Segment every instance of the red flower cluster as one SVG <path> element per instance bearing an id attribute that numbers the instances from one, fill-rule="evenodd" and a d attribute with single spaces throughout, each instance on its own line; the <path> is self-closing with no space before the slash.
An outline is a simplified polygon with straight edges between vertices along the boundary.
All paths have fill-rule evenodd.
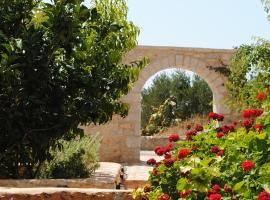
<path id="1" fill-rule="evenodd" d="M 171 154 L 170 153 L 166 153 L 164 157 L 166 159 L 171 158 Z"/>
<path id="2" fill-rule="evenodd" d="M 198 132 L 203 131 L 203 126 L 199 124 L 197 124 L 195 128 L 196 132 L 197 130 Z"/>
<path id="3" fill-rule="evenodd" d="M 214 112 L 210 112 L 208 115 L 209 118 L 214 120 L 223 121 L 224 119 L 224 115 L 215 113 Z"/>
<path id="4" fill-rule="evenodd" d="M 165 159 L 164 162 L 164 163 L 166 167 L 170 167 L 174 164 L 175 160 L 171 158 L 167 158 L 169 159 Z"/>
<path id="5" fill-rule="evenodd" d="M 181 191 L 180 194 L 180 198 L 184 198 L 192 194 L 192 190 L 188 190 L 186 191 Z"/>
<path id="6" fill-rule="evenodd" d="M 262 192 L 261 191 L 257 199 L 258 200 L 270 200 L 270 193 L 268 193 L 265 191 Z"/>
<path id="7" fill-rule="evenodd" d="M 146 161 L 148 162 L 146 162 L 148 166 L 149 165 L 156 165 L 156 160 L 153 158 L 150 159 Z"/>
<path id="8" fill-rule="evenodd" d="M 187 130 L 191 129 L 192 125 L 191 127 L 191 124 L 189 124 L 186 126 Z"/>
<path id="9" fill-rule="evenodd" d="M 222 132 L 218 132 L 216 135 L 217 138 L 222 138 L 225 134 Z"/>
<path id="10" fill-rule="evenodd" d="M 255 120 L 251 118 L 249 119 L 244 120 L 241 122 L 241 126 L 247 129 L 247 130 L 251 128 L 253 125 L 254 121 Z"/>
<path id="11" fill-rule="evenodd" d="M 242 117 L 245 118 L 253 118 L 258 117 L 262 115 L 263 111 L 262 109 L 245 109 L 247 110 L 243 110 L 242 113 Z"/>
<path id="12" fill-rule="evenodd" d="M 169 139 L 169 142 L 175 142 L 179 140 L 180 139 L 178 134 L 173 134 L 171 135 L 170 135 L 168 139 Z"/>
<path id="13" fill-rule="evenodd" d="M 212 193 L 218 193 L 220 189 L 220 186 L 217 184 L 215 184 L 210 191 Z"/>
<path id="14" fill-rule="evenodd" d="M 170 143 L 163 149 L 164 153 L 166 153 L 170 152 L 172 147 L 174 146 L 172 145 L 174 144 Z"/>
<path id="15" fill-rule="evenodd" d="M 162 156 L 164 153 L 164 151 L 162 147 L 158 146 L 154 149 L 154 151 L 158 156 Z"/>
<path id="16" fill-rule="evenodd" d="M 157 168 L 154 168 L 153 171 L 153 176 L 157 176 L 158 175 L 158 171 Z"/>
<path id="17" fill-rule="evenodd" d="M 224 154 L 224 149 L 220 149 L 216 154 L 217 156 L 221 156 L 221 158 Z"/>
<path id="18" fill-rule="evenodd" d="M 171 197 L 167 194 L 162 194 L 164 195 L 160 195 L 158 198 L 158 200 L 169 200 L 170 198 Z"/>
<path id="19" fill-rule="evenodd" d="M 259 124 L 255 124 L 253 127 L 254 129 L 259 131 L 260 133 L 262 131 L 263 127 L 263 125 Z"/>
<path id="20" fill-rule="evenodd" d="M 190 149 L 186 148 L 185 149 L 181 149 L 178 153 L 178 158 L 181 159 L 182 159 L 190 155 Z"/>
<path id="21" fill-rule="evenodd" d="M 210 152 L 213 153 L 218 153 L 220 150 L 221 149 L 217 146 L 213 146 L 212 148 L 211 146 Z"/>
<path id="22" fill-rule="evenodd" d="M 253 169 L 255 165 L 254 165 L 253 161 L 246 160 L 242 162 L 242 168 L 247 172 L 248 172 L 252 169 Z"/>
<path id="23" fill-rule="evenodd" d="M 212 147 L 211 147 L 210 151 L 211 153 L 215 153 L 217 156 L 223 156 L 224 153 L 224 149 L 220 149 L 218 146 L 214 146 Z"/>
<path id="24" fill-rule="evenodd" d="M 230 124 L 228 125 L 224 125 L 220 128 L 223 133 L 226 134 L 230 132 L 234 131 L 234 124 Z"/>
<path id="25" fill-rule="evenodd" d="M 260 93 L 257 95 L 257 99 L 260 101 L 261 101 L 265 98 L 266 94 L 264 93 Z"/>
<path id="26" fill-rule="evenodd" d="M 232 189 L 233 188 L 229 187 L 226 183 L 224 187 L 224 192 L 227 193 L 232 194 Z"/>
<path id="27" fill-rule="evenodd" d="M 196 135 L 197 134 L 197 130 L 190 130 L 185 133 L 186 137 L 186 140 L 192 140 L 192 137 Z"/>
<path id="28" fill-rule="evenodd" d="M 216 194 L 212 194 L 209 196 L 209 200 L 220 200 L 221 199 L 221 195 L 217 193 Z"/>

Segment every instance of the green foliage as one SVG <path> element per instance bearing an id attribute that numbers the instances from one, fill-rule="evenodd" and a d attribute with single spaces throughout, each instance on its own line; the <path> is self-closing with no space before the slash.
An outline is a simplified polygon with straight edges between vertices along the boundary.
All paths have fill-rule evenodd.
<path id="1" fill-rule="evenodd" d="M 141 133 L 151 135 L 158 132 L 164 128 L 172 125 L 178 120 L 183 120 L 189 118 L 193 115 L 200 113 L 201 114 L 205 114 L 211 111 L 212 93 L 206 82 L 205 82 L 197 76 L 190 77 L 184 72 L 179 70 L 170 76 L 164 73 L 163 73 L 154 79 L 152 86 L 142 91 L 142 119 L 141 126 L 143 129 Z M 171 102 L 174 102 L 172 106 Z"/>
<path id="2" fill-rule="evenodd" d="M 127 22 L 127 7 L 124 0 L 93 0 L 90 7 L 83 6 L 82 0 L 64 1 L 55 0 L 50 3 L 43 3 L 38 0 L 1 0 L 0 5 L 0 177 L 19 178 L 19 165 L 27 168 L 28 176 L 23 178 L 34 177 L 41 164 L 50 157 L 49 148 L 55 145 L 56 141 L 70 132 L 77 133 L 73 135 L 69 135 L 69 139 L 83 133 L 77 126 L 92 123 L 104 123 L 111 120 L 113 114 L 118 114 L 126 117 L 128 110 L 128 105 L 119 101 L 120 97 L 127 93 L 138 76 L 139 69 L 145 65 L 145 60 L 137 61 L 130 64 L 120 64 L 125 53 L 136 46 L 136 38 L 139 32 L 138 28 L 131 22 Z"/>
<path id="3" fill-rule="evenodd" d="M 225 130 L 223 124 L 215 120 L 204 126 L 204 131 L 196 135 L 189 141 L 177 141 L 170 153 L 172 156 L 173 164 L 170 166 L 166 165 L 166 158 L 158 164 L 154 166 L 154 170 L 150 172 L 149 181 L 151 184 L 151 191 L 147 192 L 139 190 L 134 190 L 134 197 L 146 197 L 150 200 L 156 200 L 160 194 L 170 194 L 170 200 L 187 199 L 187 200 L 208 199 L 210 194 L 219 193 L 223 199 L 241 199 L 245 200 L 256 199 L 259 193 L 264 190 L 270 193 L 270 159 L 269 155 L 270 151 L 270 116 L 269 105 L 270 95 L 264 98 L 268 100 L 263 104 L 264 112 L 260 117 L 249 119 L 254 120 L 254 124 L 262 124 L 262 130 L 258 130 L 254 126 L 247 128 L 242 124 L 238 128 L 234 127 L 230 132 L 225 133 L 223 137 L 217 137 L 217 133 Z M 178 153 L 184 148 L 190 149 L 190 154 L 184 158 L 179 158 Z M 247 160 L 252 161 L 255 165 L 249 170 L 245 170 L 242 162 Z M 180 198 L 180 192 L 190 192 L 186 197 Z M 221 187 L 217 191 L 213 190 L 213 186 L 217 184 Z M 219 148 L 215 153 L 211 148 L 215 146 Z M 231 188 L 231 192 L 225 189 Z M 223 153 L 219 153 L 222 149 Z M 243 121 L 248 119 L 246 118 Z"/>
<path id="4" fill-rule="evenodd" d="M 40 173 L 36 176 L 39 178 L 86 178 L 90 176 L 99 165 L 98 163 L 99 159 L 98 157 L 99 143 L 100 142 L 97 136 L 84 136 L 84 137 L 70 141 L 61 140 L 57 141 L 60 148 L 50 149 L 51 159 L 43 164 L 40 170 Z"/>
<path id="5" fill-rule="evenodd" d="M 230 65 L 231 73 L 226 84 L 230 96 L 228 101 L 230 106 L 234 109 L 239 111 L 241 109 L 251 107 L 260 107 L 261 103 L 257 101 L 258 91 L 265 92 L 270 86 L 270 42 L 265 40 L 259 40 L 256 44 L 250 45 L 243 45 L 237 49 L 235 54 L 232 60 Z"/>

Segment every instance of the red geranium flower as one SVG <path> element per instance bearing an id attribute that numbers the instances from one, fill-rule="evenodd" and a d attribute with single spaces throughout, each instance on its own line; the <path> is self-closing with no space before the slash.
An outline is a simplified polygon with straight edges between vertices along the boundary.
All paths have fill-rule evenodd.
<path id="1" fill-rule="evenodd" d="M 216 134 L 217 139 L 218 138 L 222 138 L 225 134 L 222 132 L 220 132 Z"/>
<path id="2" fill-rule="evenodd" d="M 154 168 L 153 171 L 153 176 L 157 176 L 158 175 L 158 171 L 157 168 Z"/>
<path id="3" fill-rule="evenodd" d="M 199 131 L 203 131 L 203 126 L 199 124 L 197 124 L 195 128 L 197 132 L 198 131 L 199 133 Z"/>
<path id="4" fill-rule="evenodd" d="M 250 118 L 259 117 L 263 112 L 263 110 L 261 109 L 245 109 L 247 110 L 243 110 L 242 113 L 243 118 Z"/>
<path id="5" fill-rule="evenodd" d="M 212 148 L 211 146 L 210 152 L 212 153 L 216 153 L 221 149 L 217 146 L 213 146 Z"/>
<path id="6" fill-rule="evenodd" d="M 191 129 L 192 125 L 191 127 L 191 124 L 188 124 L 186 127 L 188 130 Z"/>
<path id="7" fill-rule="evenodd" d="M 185 149 L 181 149 L 178 153 L 178 158 L 181 159 L 182 159 L 190 155 L 190 149 L 186 148 Z"/>
<path id="8" fill-rule="evenodd" d="M 209 196 L 209 200 L 220 200 L 221 199 L 221 195 L 217 193 L 216 194 L 212 194 Z"/>
<path id="9" fill-rule="evenodd" d="M 163 149 L 164 153 L 166 153 L 170 152 L 173 145 L 174 144 L 170 143 Z"/>
<path id="10" fill-rule="evenodd" d="M 254 129 L 258 130 L 260 133 L 262 131 L 263 127 L 264 126 L 260 124 L 256 124 L 252 127 L 254 127 Z"/>
<path id="11" fill-rule="evenodd" d="M 148 159 L 146 163 L 148 164 L 146 165 L 156 165 L 156 160 L 153 158 L 149 159 Z"/>
<path id="12" fill-rule="evenodd" d="M 254 120 L 252 119 L 245 119 L 247 120 L 243 120 L 241 123 L 241 126 L 247 128 L 245 129 L 250 129 L 252 126 L 254 122 Z"/>
<path id="13" fill-rule="evenodd" d="M 217 184 L 216 184 L 212 187 L 212 192 L 213 190 L 216 194 L 220 189 L 220 186 Z"/>
<path id="14" fill-rule="evenodd" d="M 169 142 L 175 142 L 179 140 L 180 139 L 178 134 L 173 134 L 171 135 L 170 135 L 168 139 L 169 139 Z"/>
<path id="15" fill-rule="evenodd" d="M 221 156 L 221 158 L 224 154 L 224 149 L 219 150 L 216 154 L 217 156 Z"/>
<path id="16" fill-rule="evenodd" d="M 230 193 L 231 194 L 232 193 L 232 189 L 233 188 L 229 187 L 226 183 L 224 187 L 224 192 L 226 193 Z"/>
<path id="17" fill-rule="evenodd" d="M 192 190 L 188 190 L 186 191 L 181 191 L 180 194 L 180 198 L 184 198 L 190 195 L 191 193 L 192 195 Z"/>
<path id="18" fill-rule="evenodd" d="M 242 162 L 242 168 L 247 172 L 254 168 L 254 166 L 255 166 L 253 161 L 246 160 Z"/>
<path id="19" fill-rule="evenodd" d="M 161 156 L 165 153 L 163 148 L 159 146 L 157 146 L 154 151 L 155 151 L 155 153 L 159 156 Z"/>
<path id="20" fill-rule="evenodd" d="M 169 159 L 165 159 L 164 162 L 165 166 L 167 167 L 171 167 L 174 163 L 174 159 L 168 158 Z"/>
<path id="21" fill-rule="evenodd" d="M 270 200 L 270 193 L 268 193 L 265 191 L 262 192 L 261 191 L 257 199 L 258 200 Z"/>
<path id="22" fill-rule="evenodd" d="M 186 140 L 192 140 L 192 137 L 196 135 L 197 133 L 197 131 L 195 130 L 190 130 L 185 133 L 186 137 Z"/>
<path id="23" fill-rule="evenodd" d="M 265 95 L 264 93 L 259 93 L 257 97 L 258 100 L 261 101 L 264 99 Z"/>
<path id="24" fill-rule="evenodd" d="M 158 198 L 158 200 L 169 200 L 170 198 L 171 197 L 167 194 L 162 194 L 164 195 L 160 195 Z"/>

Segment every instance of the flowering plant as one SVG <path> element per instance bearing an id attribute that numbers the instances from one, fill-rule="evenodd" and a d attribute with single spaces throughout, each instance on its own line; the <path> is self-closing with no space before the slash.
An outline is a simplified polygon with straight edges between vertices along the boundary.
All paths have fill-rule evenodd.
<path id="1" fill-rule="evenodd" d="M 209 123 L 203 127 L 197 126 L 193 129 L 189 126 L 186 135 L 186 140 L 179 141 L 170 139 L 170 142 L 175 142 L 166 151 L 160 147 L 156 148 L 156 153 L 160 156 L 165 156 L 164 160 L 159 162 L 151 161 L 153 168 L 149 176 L 149 181 L 150 185 L 148 191 L 140 193 L 137 189 L 134 192 L 134 198 L 154 200 L 159 199 L 177 200 L 180 199 L 190 200 L 205 199 L 214 200 L 245 199 L 270 200 L 270 107 L 268 104 L 270 95 L 263 95 L 260 93 L 259 101 L 264 101 L 263 109 L 247 109 L 242 112 L 242 121 L 235 120 L 230 124 L 226 124 L 222 121 L 224 116 L 213 113 L 209 113 Z M 166 157 L 169 153 L 170 158 Z"/>

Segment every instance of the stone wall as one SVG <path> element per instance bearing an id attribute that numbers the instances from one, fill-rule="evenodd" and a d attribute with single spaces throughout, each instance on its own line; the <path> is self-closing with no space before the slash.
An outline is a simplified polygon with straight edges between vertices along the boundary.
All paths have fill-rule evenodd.
<path id="1" fill-rule="evenodd" d="M 64 188 L 0 188 L 0 200 L 91 200 L 132 200 L 131 190 L 110 190 L 90 189 L 78 189 L 72 188 L 68 189 Z"/>

